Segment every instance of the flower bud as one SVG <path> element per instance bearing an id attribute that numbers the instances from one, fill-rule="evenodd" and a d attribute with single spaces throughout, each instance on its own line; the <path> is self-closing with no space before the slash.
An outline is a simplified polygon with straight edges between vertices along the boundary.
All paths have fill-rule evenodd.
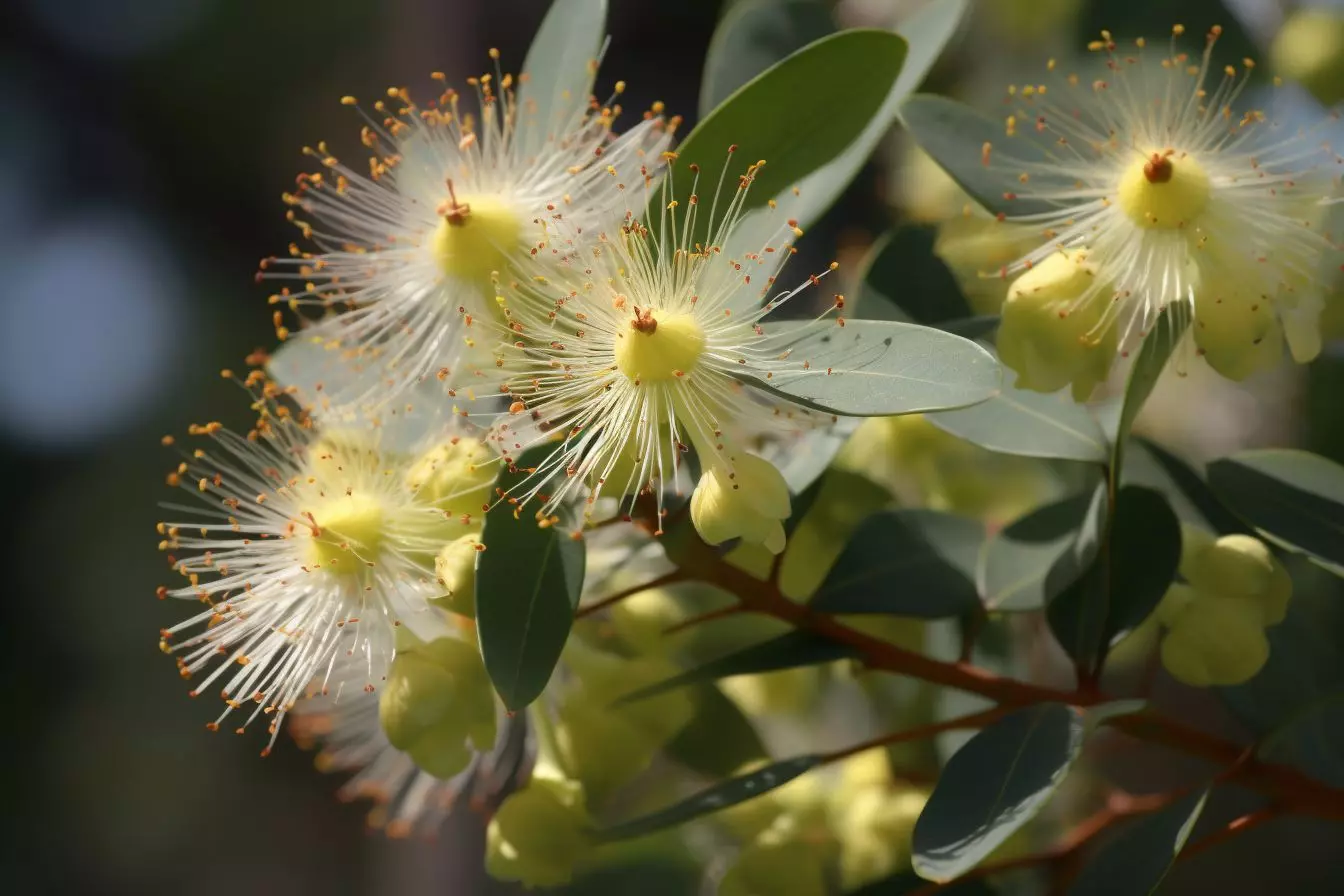
<path id="1" fill-rule="evenodd" d="M 435 599 L 434 603 L 450 611 L 469 618 L 475 618 L 475 567 L 479 543 L 479 532 L 461 536 L 445 544 L 435 559 L 436 578 L 446 591 L 442 597 Z"/>
<path id="2" fill-rule="evenodd" d="M 479 516 L 492 499 L 494 483 L 498 472 L 498 459 L 484 443 L 474 438 L 461 437 L 449 440 L 429 450 L 416 461 L 407 472 L 407 484 L 440 509 L 453 516 L 462 515 Z"/>
<path id="3" fill-rule="evenodd" d="M 1117 327 L 1108 324 L 1102 332 L 1097 332 L 1110 305 L 1109 285 L 1095 282 L 1096 268 L 1087 261 L 1087 250 L 1056 252 L 1013 281 L 1004 305 L 998 340 L 1001 361 L 1016 372 L 1018 387 L 1051 393 L 1071 384 L 1074 400 L 1084 401 L 1109 374 L 1118 344 Z"/>
<path id="4" fill-rule="evenodd" d="M 672 677 L 681 670 L 669 660 L 658 657 L 625 657 L 593 649 L 574 638 L 567 647 L 564 656 L 565 664 L 578 680 L 578 686 L 568 703 L 581 697 L 606 708 L 608 714 L 621 717 L 649 738 L 656 750 L 679 732 L 690 720 L 694 712 L 694 704 L 687 690 L 676 689 L 614 708 L 609 705 L 629 693 Z"/>
<path id="5" fill-rule="evenodd" d="M 945 263 L 956 279 L 973 310 L 982 314 L 1000 313 L 1008 288 L 1002 278 L 984 276 L 983 272 L 999 270 L 1039 246 L 1040 230 L 1034 225 L 1001 221 L 992 216 L 970 212 L 948 219 L 939 229 L 933 252 Z"/>
<path id="6" fill-rule="evenodd" d="M 716 545 L 735 538 L 763 545 L 774 554 L 782 553 L 787 539 L 781 522 L 790 515 L 790 496 L 788 486 L 779 470 L 767 461 L 753 455 L 743 453 L 733 457 L 731 469 L 715 464 L 702 475 L 691 500 L 691 517 L 696 530 L 707 543 Z"/>
<path id="7" fill-rule="evenodd" d="M 1154 613 L 1159 623 L 1163 626 L 1169 628 L 1175 626 L 1179 618 L 1196 599 L 1199 593 L 1195 588 L 1187 584 L 1173 583 L 1168 588 Z"/>
<path id="8" fill-rule="evenodd" d="M 1284 619 L 1292 593 L 1292 581 L 1286 570 L 1263 541 L 1251 535 L 1233 534 L 1220 537 L 1201 553 L 1184 573 L 1189 581 L 1204 595 L 1217 598 L 1247 600 L 1254 604 L 1262 615 L 1262 625 L 1274 625 Z"/>
<path id="9" fill-rule="evenodd" d="M 1338 9 L 1307 7 L 1293 12 L 1285 21 L 1271 46 L 1270 57 L 1275 71 L 1302 84 L 1327 106 L 1332 105 L 1344 98 L 1344 17 Z"/>
<path id="10" fill-rule="evenodd" d="M 1181 613 L 1161 644 L 1161 657 L 1164 667 L 1177 680 L 1196 687 L 1237 685 L 1251 679 L 1268 661 L 1269 645 L 1263 630 L 1261 612 L 1250 601 L 1198 596 Z"/>
<path id="11" fill-rule="evenodd" d="M 465 769 L 475 751 L 490 749 L 496 739 L 496 711 L 493 691 L 476 645 L 456 638 L 442 638 L 396 654 L 379 701 L 379 718 L 390 743 L 408 754 L 424 771 L 441 778 L 450 778 Z"/>
<path id="12" fill-rule="evenodd" d="M 1239 381 L 1260 370 L 1271 368 L 1279 363 L 1283 354 L 1283 332 L 1271 300 L 1228 278 L 1216 278 L 1198 286 L 1195 291 L 1193 337 L 1199 352 L 1213 369 L 1229 379 Z"/>
<path id="13" fill-rule="evenodd" d="M 522 789 L 509 796 L 491 819 L 487 830 L 486 869 L 491 876 L 500 880 L 521 881 L 527 888 L 560 886 L 571 881 L 575 867 L 585 859 L 594 847 L 584 803 L 583 789 L 572 782 L 535 778 Z"/>

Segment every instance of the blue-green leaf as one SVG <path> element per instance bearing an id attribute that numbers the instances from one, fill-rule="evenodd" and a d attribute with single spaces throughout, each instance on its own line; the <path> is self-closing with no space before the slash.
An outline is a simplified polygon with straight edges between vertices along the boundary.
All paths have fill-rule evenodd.
<path id="1" fill-rule="evenodd" d="M 927 419 L 940 429 L 993 451 L 1023 456 L 1102 463 L 1108 459 L 1110 452 L 1107 440 L 1100 426 L 1084 406 L 1076 403 L 1065 393 L 1051 395 L 1015 388 L 1016 375 L 1005 367 L 1003 386 L 998 394 L 986 401 L 968 408 L 929 415 Z"/>
<path id="2" fill-rule="evenodd" d="M 975 584 L 975 568 L 985 529 L 978 521 L 930 510 L 909 509 L 881 512 L 864 520 L 814 596 L 810 606 L 817 611 L 839 614 L 884 614 L 923 618 L 943 618 L 963 615 L 979 609 L 979 599 Z"/>
<path id="3" fill-rule="evenodd" d="M 934 252 L 935 236 L 933 229 L 917 226 L 904 226 L 888 232 L 874 243 L 864 260 L 856 302 L 856 315 L 866 319 L 899 320 L 940 327 L 945 322 L 956 321 L 972 316 L 972 311 L 952 273 Z"/>
<path id="4" fill-rule="evenodd" d="M 1182 338 L 1191 318 L 1182 303 L 1172 302 L 1160 315 L 1143 340 L 1142 346 L 1129 372 L 1115 432 L 1111 434 L 1112 448 L 1110 471 L 1113 484 L 1120 482 L 1124 448 L 1134 421 L 1156 384 L 1170 357 Z"/>
<path id="5" fill-rule="evenodd" d="M 1194 468 L 1166 449 L 1152 441 L 1140 438 L 1136 440 L 1166 475 L 1172 485 L 1190 504 L 1203 520 L 1218 534 L 1251 534 L 1251 528 L 1228 509 Z"/>
<path id="6" fill-rule="evenodd" d="M 581 593 L 585 568 L 584 544 L 553 526 L 539 526 L 534 504 L 517 507 L 500 500 L 486 514 L 481 540 L 484 549 L 477 557 L 475 593 L 478 636 L 486 670 L 506 707 L 516 712 L 531 703 L 544 690 L 566 642 Z M 522 454 L 512 470 L 502 470 L 496 488 L 507 491 L 514 486 L 553 449 L 545 444 Z"/>
<path id="7" fill-rule="evenodd" d="M 1118 492 L 1108 534 L 1110 548 L 1096 556 L 1085 575 L 1049 603 L 1046 616 L 1058 641 L 1080 666 L 1097 670 L 1109 647 L 1119 638 L 1138 626 L 1154 611 L 1175 576 L 1181 553 L 1181 532 L 1179 522 L 1164 496 L 1150 489 L 1129 485 Z"/>
<path id="8" fill-rule="evenodd" d="M 980 593 L 987 610 L 1017 612 L 1039 609 L 1079 579 L 1095 555 L 1097 546 L 1096 537 L 1084 537 L 1084 532 L 1098 532 L 1106 510 L 1105 484 L 1098 484 L 1093 489 L 1045 505 L 1013 522 L 988 541 L 981 555 L 977 577 Z"/>
<path id="9" fill-rule="evenodd" d="M 734 92 L 779 61 L 814 41 L 836 30 L 830 12 L 820 0 L 744 0 L 730 7 L 716 27 L 707 52 L 699 102 L 700 117 L 708 115 Z"/>
<path id="10" fill-rule="evenodd" d="M 1188 840 L 1207 802 L 1210 791 L 1206 789 L 1133 822 L 1116 838 L 1098 853 L 1080 873 L 1068 890 L 1069 896 L 1150 896 L 1156 892 Z"/>
<path id="11" fill-rule="evenodd" d="M 517 106 L 535 122 L 544 126 L 519 129 L 516 151 L 528 158 L 541 151 L 549 137 L 562 135 L 571 115 L 585 108 L 589 100 L 588 89 L 593 76 L 592 71 L 604 42 L 607 0 L 552 0 L 550 8 L 533 40 L 524 62 L 517 92 Z"/>
<path id="12" fill-rule="evenodd" d="M 1081 750 L 1084 738 L 1083 716 L 1064 704 L 1044 703 L 1012 713 L 981 731 L 949 759 L 916 825 L 913 833 L 914 868 L 923 878 L 946 882 L 970 870 L 1037 814 L 1064 779 Z"/>
<path id="13" fill-rule="evenodd" d="M 853 320 L 767 322 L 761 326 L 782 354 L 787 353 L 791 368 L 775 371 L 769 381 L 743 376 L 744 381 L 814 409 L 843 416 L 884 416 L 969 406 L 995 395 L 1001 378 L 997 361 L 975 342 L 937 330 L 900 322 Z"/>
<path id="14" fill-rule="evenodd" d="M 618 704 L 640 700 L 679 687 L 738 675 L 760 673 L 832 662 L 836 660 L 858 657 L 859 653 L 856 648 L 801 630 L 795 630 L 718 658 L 652 685 L 634 691 L 621 697 Z"/>
<path id="15" fill-rule="evenodd" d="M 707 683 L 695 688 L 692 693 L 696 708 L 694 716 L 663 749 L 668 756 L 696 772 L 713 777 L 729 775 L 751 762 L 766 758 L 765 748 L 755 728 L 736 703 L 726 697 L 717 686 Z"/>
<path id="16" fill-rule="evenodd" d="M 1262 740 L 1257 752 L 1260 757 L 1269 761 L 1290 764 L 1330 786 L 1344 788 L 1344 684 L 1337 689 L 1323 695 L 1299 710 L 1279 727 Z"/>
<path id="17" fill-rule="evenodd" d="M 894 29 L 908 41 L 909 49 L 903 70 L 893 91 L 894 95 L 902 99 L 921 86 L 926 76 L 958 29 L 969 5 L 969 0 L 933 0 L 921 6 L 916 13 L 901 20 Z"/>
<path id="18" fill-rule="evenodd" d="M 1344 568 L 1344 467 L 1318 455 L 1298 450 L 1272 449 L 1248 451 L 1212 462 L 1208 467 L 1209 485 L 1236 514 L 1275 541 L 1292 550 L 1304 553 L 1337 569 Z"/>
<path id="19" fill-rule="evenodd" d="M 646 835 L 666 828 L 680 825 L 697 818 L 755 798 L 791 781 L 817 765 L 822 758 L 816 755 L 804 755 L 776 762 L 752 772 L 724 781 L 678 803 L 658 811 L 608 827 L 597 832 L 599 839 L 606 841 L 623 840 Z"/>
<path id="20" fill-rule="evenodd" d="M 672 173 L 673 195 L 654 199 L 654 213 L 671 198 L 688 209 L 695 165 L 716 181 L 732 147 L 738 147 L 729 163 L 729 177 L 745 174 L 747 166 L 763 159 L 768 164 L 756 170 L 752 187 L 743 200 L 743 212 L 761 207 L 778 195 L 797 187 L 806 210 L 789 205 L 789 216 L 806 223 L 826 209 L 853 176 L 888 127 L 896 112 L 888 97 L 903 67 L 907 43 L 895 34 L 873 29 L 854 29 L 822 38 L 795 52 L 743 86 L 704 118 L 680 145 Z M 691 243 L 709 244 L 710 215 L 700 215 Z M 834 85 L 846 84 L 845 91 L 837 93 Z"/>

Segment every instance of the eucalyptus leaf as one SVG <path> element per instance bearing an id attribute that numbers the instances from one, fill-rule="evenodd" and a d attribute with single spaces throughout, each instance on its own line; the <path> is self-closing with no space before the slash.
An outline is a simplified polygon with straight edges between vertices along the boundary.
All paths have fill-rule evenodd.
<path id="1" fill-rule="evenodd" d="M 702 79 L 699 107 L 701 117 L 706 116 L 737 90 L 776 63 L 812 42 L 834 32 L 835 26 L 831 15 L 822 0 L 743 0 L 730 7 L 718 24 L 709 45 Z"/>
<path id="2" fill-rule="evenodd" d="M 665 680 L 624 695 L 617 701 L 618 705 L 650 697 L 676 688 L 738 675 L 759 673 L 826 663 L 858 656 L 859 652 L 853 647 L 801 630 L 796 630 L 742 649 L 702 664 Z"/>
<path id="3" fill-rule="evenodd" d="M 1210 790 L 1204 789 L 1158 811 L 1135 820 L 1117 837 L 1092 858 L 1073 882 L 1068 891 L 1069 896 L 1138 896 L 1155 894 L 1186 844 L 1207 802 Z"/>
<path id="4" fill-rule="evenodd" d="M 1191 505 L 1211 528 L 1219 534 L 1251 534 L 1251 528 L 1228 509 L 1196 470 L 1180 458 L 1158 444 L 1146 439 L 1135 439 L 1167 476 L 1171 484 Z"/>
<path id="5" fill-rule="evenodd" d="M 826 320 L 811 321 L 775 321 L 761 325 L 780 353 L 793 363 L 792 369 L 776 370 L 768 381 L 743 375 L 744 381 L 814 409 L 842 416 L 884 416 L 968 406 L 994 396 L 1000 385 L 999 363 L 985 350 L 969 340 L 930 328 L 890 321 Z"/>
<path id="6" fill-rule="evenodd" d="M 663 749 L 668 756 L 696 772 L 713 777 L 727 776 L 749 763 L 765 758 L 766 750 L 756 729 L 738 706 L 715 685 L 706 683 L 694 689 L 692 693 L 696 708 L 694 716 Z"/>
<path id="7" fill-rule="evenodd" d="M 908 509 L 882 512 L 868 517 L 856 532 L 813 597 L 811 607 L 816 611 L 839 614 L 883 614 L 920 618 L 944 618 L 972 613 L 980 607 L 975 581 L 975 566 L 985 532 L 979 521 L 930 510 Z"/>
<path id="8" fill-rule="evenodd" d="M 921 86 L 927 75 L 957 31 L 970 4 L 970 0 L 931 0 L 921 6 L 915 13 L 903 18 L 894 29 L 908 41 L 909 49 L 905 64 L 892 94 L 903 98 Z"/>
<path id="9" fill-rule="evenodd" d="M 999 393 L 986 401 L 968 408 L 928 415 L 928 421 L 942 430 L 993 451 L 1022 456 L 1103 463 L 1111 456 L 1108 442 L 1100 426 L 1084 406 L 1073 402 L 1067 393 L 1047 394 L 1015 388 L 1016 374 L 1004 367 L 1004 383 Z"/>
<path id="10" fill-rule="evenodd" d="M 684 824 L 694 819 L 758 797 L 796 778 L 817 765 L 822 759 L 816 755 L 805 755 L 776 762 L 754 771 L 724 781 L 678 803 L 655 812 L 596 831 L 599 840 L 614 841 L 643 836 L 663 829 Z"/>
<path id="11" fill-rule="evenodd" d="M 584 545 L 553 525 L 539 526 L 534 505 L 516 506 L 502 499 L 486 513 L 481 539 L 484 549 L 477 555 L 475 594 L 477 633 L 486 670 L 506 707 L 513 712 L 525 707 L 538 697 L 548 682 L 569 635 L 582 587 L 585 569 Z M 502 470 L 495 487 L 505 492 L 515 487 L 553 448 L 547 444 L 526 451 L 515 463 L 513 470 Z"/>
<path id="12" fill-rule="evenodd" d="M 905 62 L 907 44 L 900 36 L 876 29 L 853 29 L 825 37 L 788 56 L 737 90 L 696 126 L 678 148 L 671 179 L 673 194 L 653 200 L 653 218 L 668 201 L 677 201 L 682 208 L 689 208 L 695 168 L 702 170 L 713 184 L 726 164 L 730 179 L 746 173 L 747 167 L 763 159 L 767 164 L 755 170 L 752 188 L 742 200 L 743 213 L 765 206 L 776 196 L 797 187 L 805 209 L 790 207 L 791 216 L 806 224 L 826 209 L 858 170 L 895 117 L 895 105 L 888 99 Z M 690 242 L 709 244 L 710 215 L 700 215 Z M 835 84 L 846 84 L 846 90 L 836 91 Z"/>
<path id="13" fill-rule="evenodd" d="M 1100 552 L 1084 576 L 1050 602 L 1046 615 L 1057 640 L 1080 667 L 1097 671 L 1110 645 L 1139 625 L 1154 611 L 1174 579 L 1181 555 L 1181 531 L 1178 519 L 1161 492 L 1129 484 L 1117 493 L 1108 536 L 1109 549 Z"/>
<path id="14" fill-rule="evenodd" d="M 1269 449 L 1248 451 L 1212 462 L 1208 467 L 1209 485 L 1236 514 L 1277 542 L 1338 568 L 1344 566 L 1344 467 L 1318 455 L 1299 450 Z"/>
<path id="15" fill-rule="evenodd" d="M 1337 689 L 1323 695 L 1299 710 L 1263 739 L 1257 751 L 1259 757 L 1268 761 L 1290 764 L 1330 786 L 1344 788 L 1344 684 Z"/>
<path id="16" fill-rule="evenodd" d="M 542 151 L 549 138 L 562 136 L 571 116 L 589 103 L 588 88 L 592 78 L 592 68 L 600 55 L 606 36 L 607 0 L 552 0 L 550 7 L 526 55 L 517 90 L 517 106 L 534 121 L 545 125 L 518 129 L 516 151 L 527 159 Z"/>
<path id="17" fill-rule="evenodd" d="M 987 542 L 980 558 L 977 581 L 986 610 L 1017 612 L 1039 609 L 1075 582 L 1084 572 L 1095 555 L 1096 539 L 1083 537 L 1084 530 L 1097 532 L 1106 509 L 1105 484 L 1097 484 L 1093 489 L 1047 504 L 1009 524 Z"/>
<path id="18" fill-rule="evenodd" d="M 1113 447 L 1110 465 L 1112 483 L 1119 483 L 1123 463 L 1123 451 L 1134 422 L 1189 325 L 1190 318 L 1183 304 L 1172 302 L 1159 316 L 1143 340 L 1142 346 L 1129 372 L 1115 432 L 1111 434 Z"/>
<path id="19" fill-rule="evenodd" d="M 1083 716 L 1071 707 L 1056 703 L 1044 703 L 1011 713 L 978 733 L 949 759 L 915 827 L 913 836 L 914 868 L 923 878 L 939 882 L 952 880 L 977 865 L 1037 814 L 1061 783 L 1081 751 L 1084 738 Z"/>

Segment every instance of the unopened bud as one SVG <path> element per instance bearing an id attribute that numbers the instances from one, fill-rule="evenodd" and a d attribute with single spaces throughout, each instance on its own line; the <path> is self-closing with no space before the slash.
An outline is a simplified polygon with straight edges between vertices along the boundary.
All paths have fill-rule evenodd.
<path id="1" fill-rule="evenodd" d="M 469 618 L 475 618 L 475 565 L 478 553 L 479 538 L 478 534 L 467 534 L 447 543 L 440 551 L 435 560 L 436 577 L 445 590 L 444 595 L 433 602 L 446 609 Z"/>
<path id="2" fill-rule="evenodd" d="M 1196 687 L 1237 685 L 1251 679 L 1268 661 L 1269 645 L 1264 633 L 1261 612 L 1249 601 L 1198 596 L 1180 614 L 1161 644 L 1161 657 L 1164 667 L 1177 680 Z"/>
<path id="3" fill-rule="evenodd" d="M 714 464 L 702 476 L 691 499 L 691 517 L 697 531 L 707 543 L 714 545 L 736 538 L 763 545 L 776 555 L 784 550 L 786 538 L 782 523 L 790 515 L 790 496 L 788 486 L 779 470 L 767 461 L 753 455 L 741 453 L 732 458 L 730 469 Z"/>
<path id="4" fill-rule="evenodd" d="M 534 778 L 527 786 L 506 798 L 490 822 L 487 832 L 486 869 L 495 879 L 518 881 L 529 887 L 555 887 L 569 882 L 577 865 L 584 860 L 594 847 L 584 803 L 583 789 L 574 783 Z"/>
<path id="5" fill-rule="evenodd" d="M 1086 249 L 1055 252 L 1014 281 L 1004 304 L 997 345 L 1004 364 L 1016 372 L 1018 387 L 1051 393 L 1071 384 L 1074 400 L 1085 401 L 1097 385 L 1107 378 L 1119 343 L 1116 326 L 1102 323 L 1110 304 L 1111 285 L 1095 281 L 1096 267 L 1088 262 Z"/>
<path id="6" fill-rule="evenodd" d="M 439 509 L 452 516 L 466 515 L 479 516 L 492 499 L 494 483 L 499 469 L 497 458 L 484 443 L 476 439 L 463 437 L 447 441 L 426 452 L 412 465 L 407 474 L 407 484 Z"/>
<path id="7" fill-rule="evenodd" d="M 1292 593 L 1292 581 L 1287 571 L 1264 542 L 1251 535 L 1233 534 L 1220 537 L 1203 551 L 1184 573 L 1189 581 L 1204 595 L 1215 598 L 1247 600 L 1256 606 L 1262 616 L 1262 624 L 1271 625 L 1283 621 Z"/>
<path id="8" fill-rule="evenodd" d="M 1281 361 L 1283 354 L 1283 332 L 1273 303 L 1250 286 L 1229 278 L 1214 278 L 1195 289 L 1193 338 L 1201 354 L 1213 369 L 1229 379 L 1239 381 L 1260 370 L 1271 368 Z"/>

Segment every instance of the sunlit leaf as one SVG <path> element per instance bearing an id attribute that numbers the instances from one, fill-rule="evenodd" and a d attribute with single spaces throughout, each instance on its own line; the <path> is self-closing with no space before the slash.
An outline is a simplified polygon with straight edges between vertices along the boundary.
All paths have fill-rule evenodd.
<path id="1" fill-rule="evenodd" d="M 1299 450 L 1272 449 L 1247 451 L 1209 463 L 1209 485 L 1237 515 L 1280 544 L 1339 568 L 1344 567 L 1344 467 L 1318 455 Z"/>
<path id="2" fill-rule="evenodd" d="M 1111 436 L 1113 446 L 1110 467 L 1112 482 L 1119 483 L 1123 464 L 1124 449 L 1135 419 L 1154 388 L 1169 359 L 1182 338 L 1189 324 L 1189 317 L 1181 303 L 1172 303 L 1159 316 L 1143 340 L 1142 346 L 1129 372 L 1115 432 Z"/>
<path id="3" fill-rule="evenodd" d="M 776 63 L 810 43 L 833 32 L 835 28 L 831 14 L 821 0 L 744 0 L 730 7 L 716 27 L 707 52 L 699 102 L 699 113 L 703 117 L 708 115 L 734 92 Z"/>
<path id="4" fill-rule="evenodd" d="M 607 0 L 552 0 L 551 6 L 530 47 L 524 62 L 517 92 L 517 108 L 524 110 L 531 120 L 544 126 L 518 129 L 516 150 L 526 158 L 541 151 L 548 137 L 562 135 L 568 119 L 575 110 L 583 109 L 588 102 L 587 85 L 591 76 L 591 67 L 597 60 L 606 37 Z"/>

